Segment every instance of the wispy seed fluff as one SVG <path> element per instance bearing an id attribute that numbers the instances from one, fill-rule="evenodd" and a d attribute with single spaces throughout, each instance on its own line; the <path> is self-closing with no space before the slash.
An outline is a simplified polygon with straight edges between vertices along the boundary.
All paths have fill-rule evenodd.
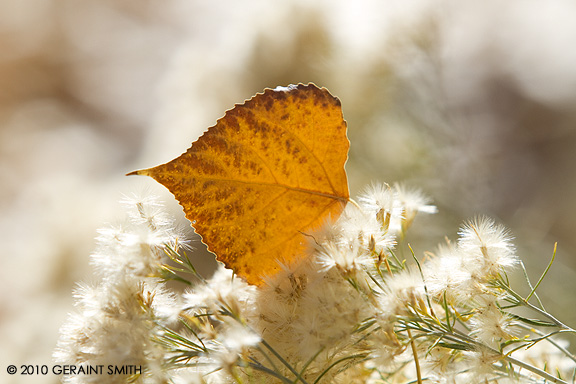
<path id="1" fill-rule="evenodd" d="M 283 271 L 259 290 L 255 301 L 256 309 L 250 322 L 272 348 L 280 353 L 284 359 L 294 366 L 299 366 L 306 362 L 310 362 L 307 370 L 303 373 L 304 377 L 312 381 L 337 360 L 337 356 L 343 356 L 357 350 L 361 346 L 354 343 L 361 337 L 353 332 L 362 321 L 370 316 L 370 307 L 366 305 L 366 298 L 347 281 L 342 272 L 334 268 L 325 269 L 321 263 L 310 260 L 299 265 L 291 267 Z M 330 382 L 337 370 L 329 370 L 323 382 Z M 290 373 L 282 369 L 283 373 L 290 377 Z M 283 366 L 277 361 L 277 366 Z"/>
<path id="2" fill-rule="evenodd" d="M 200 283 L 192 289 L 187 291 L 183 296 L 184 300 L 184 310 L 193 313 L 209 313 L 217 317 L 219 317 L 223 311 L 228 312 L 233 316 L 239 318 L 245 317 L 251 309 L 253 305 L 253 299 L 257 287 L 249 285 L 241 279 L 234 276 L 232 271 L 220 265 L 211 278 L 204 283 Z"/>
<path id="3" fill-rule="evenodd" d="M 178 241 L 181 237 L 179 233 L 174 226 L 174 222 L 164 210 L 156 198 L 152 197 L 139 197 L 134 195 L 130 197 L 127 196 L 121 201 L 127 213 L 125 220 L 120 223 L 98 230 L 97 247 L 91 258 L 92 264 L 104 279 L 117 279 L 119 274 L 129 274 L 142 277 L 157 276 L 159 271 L 158 267 L 165 261 L 165 246 L 171 246 L 174 250 L 185 244 Z"/>
<path id="4" fill-rule="evenodd" d="M 467 260 L 469 266 L 472 273 L 478 274 L 482 274 L 488 278 L 497 276 L 505 268 L 511 267 L 516 265 L 518 261 L 512 239 L 507 229 L 500 224 L 495 223 L 493 219 L 481 217 L 468 222 L 460 229 L 459 234 L 458 246 L 463 255 Z"/>
<path id="5" fill-rule="evenodd" d="M 360 199 L 360 205 L 349 204 L 337 222 L 328 224 L 312 236 L 308 258 L 299 264 L 287 266 L 281 273 L 266 282 L 265 286 L 258 290 L 253 327 L 259 331 L 263 339 L 277 351 L 281 351 L 283 358 L 296 366 L 309 361 L 308 369 L 304 373 L 304 378 L 312 381 L 325 370 L 322 382 L 350 382 L 350 376 L 338 376 L 339 369 L 328 369 L 341 358 L 357 354 L 367 353 L 366 347 L 374 338 L 356 332 L 363 322 L 375 316 L 374 307 L 377 303 L 371 278 L 383 254 L 387 257 L 395 245 L 395 236 L 400 232 L 391 230 L 390 223 L 400 222 L 406 210 L 398 200 L 397 190 L 384 185 L 373 185 Z M 421 276 L 413 278 L 417 288 L 412 285 L 404 292 L 412 298 L 408 290 L 414 287 L 420 294 L 423 285 Z M 388 344 L 396 355 L 404 350 L 396 340 Z M 402 300 L 390 294 L 395 303 Z M 394 340 L 394 335 L 388 335 L 390 340 Z"/>
<path id="6" fill-rule="evenodd" d="M 309 233 L 305 256 L 295 263 L 283 265 L 279 273 L 266 278 L 260 287 L 251 286 L 222 266 L 207 280 L 190 281 L 186 291 L 177 298 L 154 278 L 163 266 L 164 251 L 178 248 L 179 237 L 172 227 L 172 223 L 153 199 L 127 200 L 128 220 L 121 225 L 101 231 L 94 261 L 103 278 L 95 287 L 80 287 L 76 294 L 77 311 L 64 326 L 56 355 L 58 361 L 69 364 L 91 364 L 142 365 L 147 371 L 142 377 L 112 377 L 108 382 L 233 384 L 238 383 L 401 383 L 422 381 L 433 383 L 535 382 L 548 367 L 547 357 L 565 378 L 575 365 L 557 349 L 550 353 L 533 354 L 537 348 L 521 349 L 531 344 L 521 332 L 536 333 L 529 327 L 518 327 L 523 318 L 509 311 L 514 301 L 504 272 L 518 263 L 509 233 L 491 219 L 481 218 L 470 221 L 460 229 L 458 242 L 448 242 L 435 253 L 420 257 L 395 250 L 396 243 L 403 240 L 417 212 L 431 213 L 436 211 L 421 194 L 401 187 L 383 184 L 370 186 L 357 203 L 349 203 L 338 220 Z M 64 379 L 70 383 L 102 382 L 100 376 L 72 376 Z M 510 360 L 517 356 L 532 360 L 535 368 L 525 364 L 519 369 Z"/>
<path id="7" fill-rule="evenodd" d="M 489 282 L 497 279 L 503 271 L 516 265 L 518 261 L 510 234 L 502 225 L 496 223 L 491 219 L 482 217 L 470 221 L 463 225 L 459 232 L 459 238 L 456 244 L 448 244 L 440 247 L 424 270 L 428 290 L 431 295 L 438 299 L 445 295 L 450 301 L 460 305 L 474 301 L 479 304 L 477 300 L 487 294 L 492 295 L 497 294 L 488 287 Z"/>
<path id="8" fill-rule="evenodd" d="M 365 212 L 376 216 L 385 230 L 397 235 L 402 235 L 410 227 L 418 212 L 425 213 L 437 213 L 437 208 L 429 203 L 429 199 L 418 190 L 408 188 L 400 184 L 395 184 L 392 186 L 382 183 L 377 183 L 370 186 L 366 190 L 359 198 L 360 205 Z"/>
<path id="9" fill-rule="evenodd" d="M 175 244 L 178 236 L 155 200 L 148 198 L 141 200 L 131 200 L 127 203 L 132 211 L 124 224 L 101 230 L 98 239 L 98 246 L 92 259 L 103 278 L 94 286 L 80 285 L 75 294 L 77 311 L 72 314 L 61 329 L 61 335 L 54 357 L 59 363 L 76 365 L 107 366 L 131 365 L 141 367 L 144 375 L 130 378 L 139 382 L 160 382 L 165 379 L 164 362 L 166 358 L 165 351 L 154 340 L 162 336 L 163 327 L 173 324 L 178 317 L 179 309 L 175 296 L 166 289 L 163 284 L 153 277 L 158 275 L 164 247 L 169 243 Z M 100 383 L 105 378 L 107 383 L 125 383 L 130 375 L 74 375 L 63 378 L 64 382 L 77 383 Z"/>
<path id="10" fill-rule="evenodd" d="M 175 303 L 174 299 L 161 285 L 152 283 L 146 284 L 131 278 L 126 278 L 113 284 L 106 284 L 93 288 L 84 286 L 78 289 L 76 293 L 78 311 L 70 316 L 68 322 L 61 328 L 61 335 L 55 355 L 55 359 L 62 364 L 115 366 L 132 365 L 142 367 L 142 371 L 147 370 L 150 377 L 163 378 L 162 364 L 165 357 L 164 351 L 153 340 L 162 334 L 158 324 L 173 324 Z M 103 377 L 96 375 L 80 375 L 63 378 L 65 382 L 86 383 L 100 383 Z M 108 378 L 110 383 L 124 383 L 129 375 L 116 375 Z"/>
<path id="11" fill-rule="evenodd" d="M 493 348 L 497 349 L 502 342 L 512 339 L 515 333 L 511 316 L 502 311 L 497 304 L 497 298 L 492 295 L 482 295 L 477 299 L 479 303 L 473 316 L 470 321 L 471 335 L 485 344 Z"/>

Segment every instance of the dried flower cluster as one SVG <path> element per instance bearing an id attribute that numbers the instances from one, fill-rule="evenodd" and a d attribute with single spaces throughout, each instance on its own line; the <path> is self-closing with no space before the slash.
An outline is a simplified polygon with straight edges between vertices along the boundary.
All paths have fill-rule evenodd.
<path id="1" fill-rule="evenodd" d="M 75 294 L 78 311 L 70 316 L 69 321 L 61 328 L 61 336 L 55 355 L 56 360 L 64 364 L 90 367 L 105 366 L 124 367 L 146 367 L 146 376 L 160 382 L 164 381 L 169 375 L 164 369 L 165 350 L 155 339 L 162 336 L 162 327 L 176 323 L 180 311 L 175 296 L 166 289 L 160 278 L 165 251 L 169 247 L 177 247 L 178 236 L 169 217 L 154 198 L 136 199 L 126 198 L 123 202 L 127 209 L 128 215 L 126 222 L 100 231 L 97 249 L 91 257 L 101 282 L 95 286 L 80 285 Z M 102 376 L 102 369 L 95 374 L 81 374 L 64 377 L 66 383 L 126 383 L 134 377 L 131 372 Z"/>
<path id="2" fill-rule="evenodd" d="M 135 364 L 145 367 L 142 373 L 111 376 L 70 375 L 66 382 L 223 383 L 510 383 L 574 382 L 576 359 L 567 349 L 567 343 L 555 335 L 574 331 L 546 312 L 535 294 L 536 288 L 527 283 L 530 294 L 525 298 L 514 291 L 506 271 L 522 265 L 506 229 L 486 217 L 473 220 L 462 226 L 457 243 L 448 243 L 421 259 L 412 253 L 404 258 L 396 247 L 419 212 L 436 211 L 419 193 L 396 186 L 374 185 L 355 203 L 348 205 L 339 220 L 309 234 L 308 257 L 300 263 L 284 266 L 282 272 L 266 279 L 262 287 L 251 286 L 221 267 L 209 281 L 199 277 L 179 245 L 179 236 L 153 199 L 131 201 L 128 225 L 103 231 L 93 259 L 102 279 L 95 288 L 80 288 L 77 293 L 78 311 L 63 328 L 56 359 L 71 364 Z M 191 287 L 183 296 L 168 292 L 161 281 L 170 279 L 188 283 Z M 192 280 L 186 280 L 184 271 L 192 273 Z M 538 301 L 538 306 L 528 303 L 531 298 Z"/>

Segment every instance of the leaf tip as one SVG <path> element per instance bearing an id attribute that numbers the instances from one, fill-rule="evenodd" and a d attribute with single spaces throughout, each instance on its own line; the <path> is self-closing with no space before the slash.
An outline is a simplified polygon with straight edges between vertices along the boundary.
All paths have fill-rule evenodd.
<path id="1" fill-rule="evenodd" d="M 146 170 L 136 170 L 125 174 L 125 176 L 140 175 L 146 175 Z"/>

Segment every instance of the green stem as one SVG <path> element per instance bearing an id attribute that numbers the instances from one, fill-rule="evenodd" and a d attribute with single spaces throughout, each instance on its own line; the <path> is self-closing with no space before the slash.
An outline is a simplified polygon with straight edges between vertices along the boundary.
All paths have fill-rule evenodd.
<path id="1" fill-rule="evenodd" d="M 552 257 L 547 267 L 532 290 L 528 296 L 527 295 L 526 301 L 528 301 L 535 292 L 538 287 L 541 283 L 551 267 L 555 259 L 557 247 L 557 243 L 555 243 L 553 252 Z"/>
<path id="2" fill-rule="evenodd" d="M 553 345 L 559 350 L 563 353 L 569 358 L 575 362 L 576 362 L 576 356 L 566 349 L 559 344 L 553 339 L 550 337 L 563 332 L 561 331 L 557 331 L 552 333 L 546 334 L 538 330 L 520 323 L 517 326 L 541 336 L 540 338 L 535 340 L 531 341 L 531 344 L 535 344 L 535 343 L 544 339 Z"/>
<path id="3" fill-rule="evenodd" d="M 294 381 L 293 383 L 295 383 L 300 379 L 301 379 L 305 371 L 308 367 L 316 358 L 324 349 L 325 348 L 320 348 L 317 353 L 308 360 L 308 361 L 303 367 L 297 377 Z"/>
<path id="4" fill-rule="evenodd" d="M 558 327 L 565 330 L 576 333 L 576 331 L 563 323 L 557 319 L 549 313 L 535 306 L 528 302 L 518 294 L 509 287 L 503 284 L 498 285 L 508 293 L 514 297 L 518 302 L 527 307 L 531 309 L 550 320 L 552 322 Z"/>
<path id="5" fill-rule="evenodd" d="M 290 372 L 294 374 L 298 380 L 302 382 L 302 384 L 308 384 L 304 379 L 300 377 L 300 375 L 283 357 L 279 354 L 263 339 L 260 342 L 285 366 L 290 370 Z"/>
<path id="6" fill-rule="evenodd" d="M 542 309 L 545 309 L 542 302 L 539 297 L 537 293 L 535 291 L 534 287 L 531 282 L 529 278 L 528 273 L 524 264 L 521 260 L 520 265 L 522 269 L 524 277 L 529 288 L 530 288 L 531 292 L 534 292 L 534 296 Z"/>
<path id="7" fill-rule="evenodd" d="M 567 384 L 567 382 L 552 375 L 538 368 L 509 356 L 503 355 L 504 359 L 509 362 L 513 364 L 523 368 L 543 378 L 554 383 Z"/>
<path id="8" fill-rule="evenodd" d="M 270 364 L 271 365 L 273 370 L 275 371 L 279 371 L 274 362 L 263 349 L 259 344 L 257 347 L 257 348 L 264 357 Z"/>
<path id="9" fill-rule="evenodd" d="M 444 329 L 444 336 L 445 338 L 454 340 L 455 342 L 459 341 L 471 345 L 476 351 L 480 351 L 484 350 L 497 356 L 501 356 L 505 360 L 510 363 L 519 366 L 551 382 L 563 384 L 568 384 L 568 383 L 538 368 L 507 355 L 501 353 L 501 352 L 483 344 L 456 330 L 452 332 L 446 332 Z"/>
<path id="10" fill-rule="evenodd" d="M 313 384 L 318 384 L 321 378 L 331 369 L 338 364 L 344 361 L 357 358 L 366 358 L 367 354 L 356 354 L 358 355 L 353 355 L 345 357 L 342 358 L 336 361 L 326 368 L 317 378 L 314 382 Z"/>
<path id="11" fill-rule="evenodd" d="M 259 363 L 249 363 L 249 366 L 254 369 L 259 371 L 264 372 L 282 381 L 283 383 L 290 384 L 293 382 L 275 371 L 264 366 Z"/>

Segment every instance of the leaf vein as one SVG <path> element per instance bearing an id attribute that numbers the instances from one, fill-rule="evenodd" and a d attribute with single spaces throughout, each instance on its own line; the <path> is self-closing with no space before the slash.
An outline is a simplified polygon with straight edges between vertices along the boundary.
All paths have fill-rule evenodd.
<path id="1" fill-rule="evenodd" d="M 334 194 L 336 194 L 336 191 L 334 187 L 327 171 L 323 163 L 316 154 L 316 153 L 311 150 L 302 140 L 297 134 L 289 130 L 282 125 L 277 122 L 263 116 L 262 118 L 275 125 L 279 127 L 286 133 L 290 135 L 296 139 L 302 146 L 317 162 L 319 166 L 322 170 Z"/>
<path id="2" fill-rule="evenodd" d="M 235 182 L 244 184 L 255 185 L 265 187 L 276 187 L 283 188 L 294 191 L 314 195 L 321 196 L 339 201 L 348 202 L 348 198 L 338 195 L 334 192 L 335 193 L 324 192 L 313 190 L 297 187 L 293 187 L 285 184 L 279 183 L 260 182 L 252 181 L 247 181 L 236 179 L 228 179 L 220 177 L 216 177 L 199 175 L 194 175 L 195 178 L 213 181 L 224 182 Z M 178 178 L 183 179 L 191 176 L 178 173 L 175 176 Z"/>

